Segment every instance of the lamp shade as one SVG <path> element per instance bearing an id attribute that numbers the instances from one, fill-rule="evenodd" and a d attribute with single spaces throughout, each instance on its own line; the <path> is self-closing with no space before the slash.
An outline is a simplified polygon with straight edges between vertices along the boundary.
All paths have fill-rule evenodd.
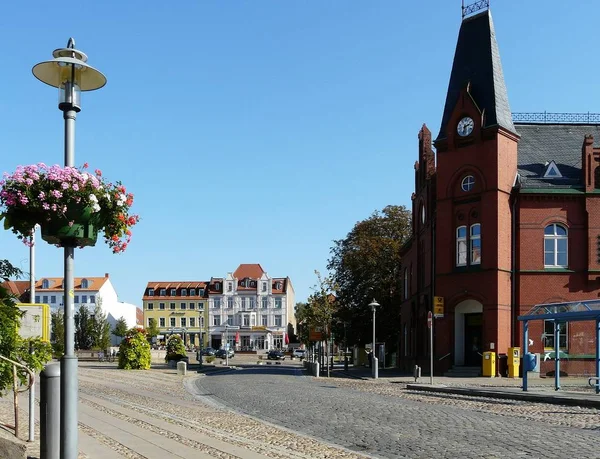
<path id="1" fill-rule="evenodd" d="M 369 305 L 369 307 L 373 308 L 378 307 L 381 305 L 375 301 L 377 300 L 374 299 L 373 300 Z"/>

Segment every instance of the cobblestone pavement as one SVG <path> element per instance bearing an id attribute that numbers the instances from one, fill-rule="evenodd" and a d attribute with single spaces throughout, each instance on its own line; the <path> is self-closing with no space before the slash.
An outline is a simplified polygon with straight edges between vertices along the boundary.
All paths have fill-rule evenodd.
<path id="1" fill-rule="evenodd" d="M 355 451 L 381 457 L 431 458 L 520 458 L 524 457 L 583 458 L 600 458 L 600 410 L 495 399 L 409 392 L 403 384 L 381 384 L 377 382 L 336 378 L 314 378 L 306 376 L 299 369 L 254 367 L 200 377 L 195 381 L 199 394 L 247 414 L 345 447 Z"/>

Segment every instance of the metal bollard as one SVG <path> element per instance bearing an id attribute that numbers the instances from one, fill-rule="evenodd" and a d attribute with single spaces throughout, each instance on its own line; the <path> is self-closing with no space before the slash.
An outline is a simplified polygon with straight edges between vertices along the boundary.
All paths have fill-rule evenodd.
<path id="1" fill-rule="evenodd" d="M 348 369 L 348 358 L 349 357 L 345 356 L 344 361 L 344 370 L 347 371 Z"/>
<path id="2" fill-rule="evenodd" d="M 56 363 L 47 365 L 44 370 L 40 373 L 40 459 L 60 459 L 60 364 Z"/>

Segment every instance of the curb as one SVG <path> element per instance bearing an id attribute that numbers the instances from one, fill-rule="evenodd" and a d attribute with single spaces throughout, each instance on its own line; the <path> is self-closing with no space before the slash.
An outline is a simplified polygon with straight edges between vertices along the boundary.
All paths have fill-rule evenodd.
<path id="1" fill-rule="evenodd" d="M 443 386 L 430 386 L 414 384 L 407 384 L 406 389 L 425 392 L 432 392 L 485 397 L 490 398 L 520 400 L 538 403 L 596 408 L 600 408 L 600 397 L 596 399 L 577 397 L 567 394 L 557 392 L 550 395 L 542 393 L 521 392 L 493 389 L 463 388 Z"/>

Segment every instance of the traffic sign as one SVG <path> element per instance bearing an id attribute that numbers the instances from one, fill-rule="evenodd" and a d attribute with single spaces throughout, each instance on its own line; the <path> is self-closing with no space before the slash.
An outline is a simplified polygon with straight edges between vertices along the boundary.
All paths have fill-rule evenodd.
<path id="1" fill-rule="evenodd" d="M 430 311 L 429 310 L 427 320 L 427 324 L 428 328 L 432 328 L 433 316 L 432 312 Z"/>

